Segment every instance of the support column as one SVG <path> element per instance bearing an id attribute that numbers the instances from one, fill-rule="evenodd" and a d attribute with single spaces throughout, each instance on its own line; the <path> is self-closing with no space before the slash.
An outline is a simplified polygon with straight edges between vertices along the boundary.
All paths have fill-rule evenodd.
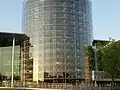
<path id="1" fill-rule="evenodd" d="M 12 72 L 11 83 L 11 87 L 15 86 L 13 84 L 14 75 L 13 77 L 14 73 L 14 53 L 15 49 L 14 51 L 15 43 L 15 37 L 13 37 L 13 41 L 12 50 Z"/>

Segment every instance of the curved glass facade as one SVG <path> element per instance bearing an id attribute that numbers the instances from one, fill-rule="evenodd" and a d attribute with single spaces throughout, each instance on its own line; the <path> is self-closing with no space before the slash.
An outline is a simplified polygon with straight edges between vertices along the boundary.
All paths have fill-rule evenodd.
<path id="1" fill-rule="evenodd" d="M 91 15 L 91 2 L 88 0 L 27 0 L 24 5 L 24 26 L 23 31 L 30 37 L 30 41 L 33 46 L 31 49 L 32 55 L 34 60 L 33 63 L 33 80 L 35 81 L 39 81 L 37 80 L 43 81 L 48 78 L 68 78 L 74 78 L 72 77 L 79 78 L 84 78 L 84 44 L 91 44 L 92 38 L 92 27 L 91 22 L 92 24 Z"/>

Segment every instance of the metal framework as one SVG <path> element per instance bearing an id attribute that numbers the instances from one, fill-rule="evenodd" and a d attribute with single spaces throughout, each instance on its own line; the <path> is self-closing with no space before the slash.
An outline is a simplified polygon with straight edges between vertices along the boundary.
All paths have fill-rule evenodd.
<path id="1" fill-rule="evenodd" d="M 1 59 L 1 65 L 2 63 L 3 65 L 2 61 L 3 62 L 2 60 L 6 59 L 5 60 L 5 61 L 10 62 L 11 62 L 11 67 L 5 67 L 9 69 L 10 68 L 12 69 L 8 71 L 10 71 L 9 74 L 11 71 L 11 75 L 8 76 L 11 76 L 11 87 L 13 87 L 14 79 L 14 72 L 19 72 L 20 80 L 23 82 L 30 81 L 34 81 L 32 80 L 33 72 L 33 59 L 30 57 L 29 52 L 30 43 L 29 42 L 29 38 L 24 34 L 14 33 L 10 33 L 0 32 L 0 46 L 2 51 L 0 52 L 3 53 L 3 51 L 7 53 L 8 54 L 10 54 L 7 57 L 7 59 L 2 56 L 4 55 L 0 55 Z M 20 69 L 16 69 L 20 71 L 14 71 L 15 69 L 15 63 L 16 61 L 19 62 L 17 66 Z M 9 51 L 4 51 L 4 50 L 8 50 Z M 9 59 L 12 57 L 12 60 Z M 19 52 L 19 57 L 18 55 Z M 6 72 L 8 73 L 7 70 Z M 17 58 L 16 56 L 17 54 Z M 1 69 L 2 71 L 2 68 Z"/>
<path id="2" fill-rule="evenodd" d="M 92 80 L 92 74 L 93 64 L 94 56 L 94 52 L 92 48 L 92 46 L 90 46 L 86 45 L 85 47 L 84 45 L 84 56 L 85 64 L 84 62 L 85 70 L 84 68 L 85 76 L 85 83 L 86 85 L 90 85 Z"/>
<path id="3" fill-rule="evenodd" d="M 30 47 L 29 38 L 26 38 L 25 40 L 24 38 L 22 50 L 23 51 L 23 55 L 22 68 L 22 77 L 23 75 L 22 81 L 25 82 L 29 82 L 33 81 L 33 59 L 30 57 L 29 52 Z"/>
<path id="4" fill-rule="evenodd" d="M 91 71 L 92 71 L 90 66 L 91 64 L 91 58 L 88 54 L 88 56 L 85 56 L 85 84 L 89 85 L 89 83 L 90 85 L 92 80 L 91 79 L 92 75 L 91 77 Z"/>
<path id="5" fill-rule="evenodd" d="M 30 38 L 30 42 L 33 46 L 32 50 L 33 58 L 33 81 L 37 81 L 35 82 L 42 81 L 40 82 L 49 81 L 54 82 L 63 81 L 64 83 L 77 81 L 82 80 L 84 77 L 84 64 L 83 66 L 84 60 L 84 52 L 83 47 L 84 49 L 84 44 L 91 44 L 92 36 L 92 27 L 91 22 L 92 24 L 91 15 L 91 1 L 89 0 L 28 0 L 24 2 L 24 10 L 23 15 L 24 13 L 23 20 L 23 30 Z"/>

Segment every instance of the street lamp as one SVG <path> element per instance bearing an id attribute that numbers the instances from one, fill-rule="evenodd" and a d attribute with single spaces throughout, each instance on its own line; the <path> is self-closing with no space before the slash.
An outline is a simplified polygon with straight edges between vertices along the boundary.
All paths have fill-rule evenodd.
<path id="1" fill-rule="evenodd" d="M 92 78 L 95 82 L 95 86 L 97 86 L 96 76 L 97 68 L 97 50 L 96 45 L 92 47 L 94 51 L 95 55 L 95 71 L 92 72 Z"/>

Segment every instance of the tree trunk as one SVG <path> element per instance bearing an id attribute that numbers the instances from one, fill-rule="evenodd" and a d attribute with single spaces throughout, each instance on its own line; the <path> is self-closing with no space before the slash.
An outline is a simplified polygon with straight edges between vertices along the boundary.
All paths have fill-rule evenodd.
<path id="1" fill-rule="evenodd" d="M 111 90 L 114 90 L 114 77 L 112 76 L 111 88 Z"/>

